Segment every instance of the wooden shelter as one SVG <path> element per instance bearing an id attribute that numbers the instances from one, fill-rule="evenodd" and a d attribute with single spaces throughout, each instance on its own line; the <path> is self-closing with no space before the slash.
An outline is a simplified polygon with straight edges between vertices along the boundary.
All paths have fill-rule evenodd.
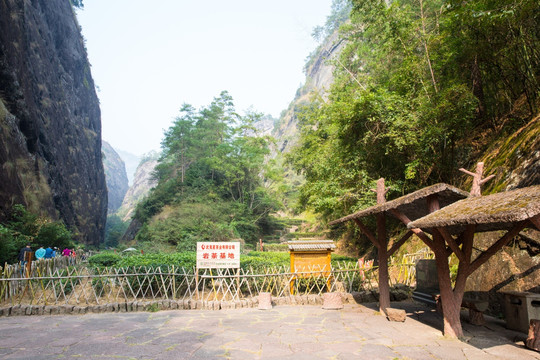
<path id="1" fill-rule="evenodd" d="M 319 276 L 331 277 L 331 253 L 337 247 L 332 240 L 300 240 L 298 241 L 291 241 L 287 243 L 289 248 L 290 256 L 290 262 L 291 272 L 297 273 L 291 281 L 291 295 L 293 292 L 295 279 L 300 278 L 314 276 L 314 275 Z"/>
<path id="2" fill-rule="evenodd" d="M 444 321 L 444 334 L 451 337 L 461 337 L 463 333 L 460 320 L 460 311 L 467 278 L 491 257 L 495 254 L 522 230 L 527 227 L 540 229 L 540 186 L 534 186 L 486 196 L 479 196 L 480 192 L 478 188 L 482 183 L 481 174 L 473 196 L 457 202 L 409 223 L 407 228 L 417 231 L 423 230 L 432 234 L 432 240 L 424 235 L 422 239 L 435 253 Z M 474 233 L 497 230 L 506 230 L 505 234 L 496 241 L 486 250 L 473 255 Z M 451 284 L 448 258 L 453 252 L 459 261 L 457 276 L 454 289 Z M 433 201 L 429 207 L 436 209 L 443 206 Z"/>
<path id="3" fill-rule="evenodd" d="M 334 225 L 348 221 L 354 221 L 368 238 L 376 247 L 378 251 L 379 275 L 379 305 L 380 311 L 386 313 L 386 309 L 390 306 L 390 299 L 388 265 L 388 260 L 414 232 L 424 240 L 430 240 L 420 229 L 412 229 L 389 248 L 386 227 L 386 215 L 390 214 L 400 220 L 406 225 L 413 220 L 423 217 L 436 209 L 430 206 L 435 200 L 442 207 L 449 205 L 459 200 L 467 197 L 469 193 L 444 183 L 435 184 L 412 193 L 390 201 L 385 200 L 386 190 L 384 184 L 384 179 L 380 178 L 377 183 L 377 189 L 372 189 L 377 195 L 377 205 L 371 207 L 333 221 L 328 225 Z M 373 215 L 377 217 L 377 233 L 373 234 L 359 219 Z"/>

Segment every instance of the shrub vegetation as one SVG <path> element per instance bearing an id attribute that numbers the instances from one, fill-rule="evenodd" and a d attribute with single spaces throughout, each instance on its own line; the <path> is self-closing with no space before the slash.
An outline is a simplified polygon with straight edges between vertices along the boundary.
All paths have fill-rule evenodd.
<path id="1" fill-rule="evenodd" d="M 0 264 L 17 262 L 18 253 L 21 248 L 29 243 L 34 251 L 40 246 L 48 247 L 46 246 L 62 248 L 74 246 L 71 234 L 62 221 L 52 221 L 44 217 L 41 217 L 28 211 L 23 205 L 17 204 L 12 207 L 6 222 L 0 225 Z"/>

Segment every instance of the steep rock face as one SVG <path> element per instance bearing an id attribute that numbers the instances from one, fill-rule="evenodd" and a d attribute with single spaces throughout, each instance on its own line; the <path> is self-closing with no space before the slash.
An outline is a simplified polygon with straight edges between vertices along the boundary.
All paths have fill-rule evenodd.
<path id="1" fill-rule="evenodd" d="M 56 219 L 62 219 L 80 241 L 89 244 L 98 244 L 103 241 L 107 204 L 107 192 L 101 156 L 101 127 L 99 103 L 96 95 L 84 45 L 75 16 L 69 1 L 63 0 L 0 0 L 0 130 L 1 134 L 0 155 L 0 218 L 5 217 L 6 213 L 13 204 L 22 203 L 32 210 Z"/>
<path id="2" fill-rule="evenodd" d="M 120 149 L 116 149 L 116 151 L 122 159 L 124 161 L 128 179 L 128 184 L 130 187 L 133 183 L 135 173 L 138 166 L 141 160 L 141 157 Z"/>
<path id="3" fill-rule="evenodd" d="M 298 122 L 297 115 L 302 106 L 307 104 L 317 97 L 326 99 L 326 94 L 332 84 L 334 67 L 330 60 L 337 56 L 343 47 L 343 42 L 338 40 L 337 32 L 327 38 L 325 42 L 319 46 L 306 67 L 306 78 L 305 85 L 298 90 L 294 99 L 286 110 L 282 113 L 279 123 L 274 129 L 272 134 L 277 140 L 277 150 L 282 153 L 287 153 L 296 144 L 298 136 Z"/>
<path id="4" fill-rule="evenodd" d="M 103 162 L 105 173 L 108 192 L 108 213 L 112 214 L 121 206 L 125 195 L 129 187 L 125 164 L 117 152 L 113 149 L 111 145 L 104 141 L 102 141 Z"/>
<path id="5" fill-rule="evenodd" d="M 496 174 L 495 179 L 486 184 L 485 189 L 489 193 L 515 189 L 540 184 L 540 115 L 537 116 L 520 129 L 509 135 L 495 142 L 481 159 L 486 165 L 485 174 Z"/>
<path id="6" fill-rule="evenodd" d="M 146 196 L 152 188 L 156 186 L 157 182 L 152 178 L 152 174 L 157 164 L 157 159 L 151 158 L 141 162 L 137 168 L 132 186 L 128 189 L 121 206 L 117 214 L 125 221 L 129 221 L 131 218 L 138 202 Z"/>

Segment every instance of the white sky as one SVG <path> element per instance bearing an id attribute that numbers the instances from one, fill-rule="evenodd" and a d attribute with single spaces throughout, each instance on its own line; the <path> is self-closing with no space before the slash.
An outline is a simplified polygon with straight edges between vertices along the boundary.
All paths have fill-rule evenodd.
<path id="1" fill-rule="evenodd" d="M 205 1 L 169 0 L 152 1 L 144 0 L 84 0 L 84 9 L 77 12 L 88 52 L 93 78 L 97 87 L 101 106 L 103 139 L 114 147 L 137 155 L 159 149 L 163 133 L 171 124 L 184 102 L 199 108 L 207 105 L 223 90 L 227 90 L 234 99 L 236 110 L 241 113 L 251 107 L 256 111 L 278 117 L 293 99 L 297 89 L 304 81 L 303 67 L 308 54 L 318 46 L 311 36 L 314 26 L 323 25 L 330 12 L 332 0 L 277 0 L 269 1 L 247 0 L 209 0 Z"/>

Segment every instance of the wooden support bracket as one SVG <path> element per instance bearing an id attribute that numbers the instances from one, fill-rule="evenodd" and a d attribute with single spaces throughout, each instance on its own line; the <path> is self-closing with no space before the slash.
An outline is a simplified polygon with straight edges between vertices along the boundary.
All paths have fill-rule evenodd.
<path id="1" fill-rule="evenodd" d="M 443 227 L 435 229 L 441 234 L 441 235 L 444 239 L 451 249 L 456 255 L 460 261 L 465 261 L 465 257 L 463 252 L 459 247 L 457 243 L 447 229 Z"/>
<path id="2" fill-rule="evenodd" d="M 526 227 L 527 221 L 522 221 L 517 223 L 502 237 L 497 241 L 489 248 L 480 254 L 471 264 L 468 270 L 468 274 L 471 274 L 478 268 L 507 244 L 511 240 L 522 230 Z"/>
<path id="3" fill-rule="evenodd" d="M 377 239 L 374 235 L 360 220 L 355 218 L 354 221 L 359 227 L 361 230 L 375 246 L 379 249 L 380 247 L 380 245 Z"/>
<path id="4" fill-rule="evenodd" d="M 432 250 L 434 249 L 432 240 L 420 229 L 418 228 L 412 228 L 414 229 L 409 229 L 416 235 Z M 411 221 L 406 215 L 395 209 L 388 210 L 398 219 L 404 224 L 407 226 Z"/>
<path id="5" fill-rule="evenodd" d="M 388 254 L 389 257 L 393 255 L 405 242 L 407 240 L 412 236 L 413 232 L 412 230 L 409 230 L 402 238 L 395 243 L 394 242 L 393 246 L 389 249 Z"/>

